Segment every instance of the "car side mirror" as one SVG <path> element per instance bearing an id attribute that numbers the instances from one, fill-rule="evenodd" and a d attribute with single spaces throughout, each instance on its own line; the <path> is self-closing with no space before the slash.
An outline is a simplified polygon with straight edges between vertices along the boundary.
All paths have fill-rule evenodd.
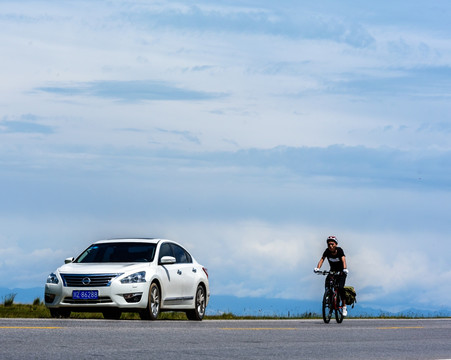
<path id="1" fill-rule="evenodd" d="M 70 257 L 65 259 L 65 264 L 71 263 L 75 260 L 74 257 Z"/>
<path id="2" fill-rule="evenodd" d="M 176 261 L 175 257 L 169 256 L 163 256 L 160 260 L 160 264 L 163 265 L 173 264 L 177 262 Z"/>

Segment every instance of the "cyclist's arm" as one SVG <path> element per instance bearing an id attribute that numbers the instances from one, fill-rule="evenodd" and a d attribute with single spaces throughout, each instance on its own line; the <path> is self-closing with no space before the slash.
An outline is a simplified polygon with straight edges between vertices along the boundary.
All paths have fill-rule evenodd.
<path id="1" fill-rule="evenodd" d="M 347 269 L 346 257 L 344 256 L 342 256 L 343 269 Z"/>
<path id="2" fill-rule="evenodd" d="M 324 257 L 322 257 L 319 261 L 317 265 L 317 268 L 320 269 L 324 261 Z"/>

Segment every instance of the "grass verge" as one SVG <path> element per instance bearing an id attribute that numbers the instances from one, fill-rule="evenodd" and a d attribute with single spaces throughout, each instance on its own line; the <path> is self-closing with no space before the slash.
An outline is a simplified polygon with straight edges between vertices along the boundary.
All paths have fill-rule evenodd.
<path id="1" fill-rule="evenodd" d="M 50 312 L 43 303 L 35 301 L 33 304 L 18 304 L 0 305 L 0 318 L 51 318 Z M 284 319 L 284 317 L 272 316 L 238 316 L 231 313 L 224 313 L 219 315 L 208 315 L 203 319 L 221 319 L 225 320 L 248 319 Z M 102 313 L 78 312 L 72 312 L 69 318 L 84 319 L 103 319 Z M 184 312 L 164 312 L 160 314 L 159 320 L 186 320 L 187 318 Z M 131 313 L 123 312 L 120 319 L 127 320 L 139 320 L 140 318 L 138 313 Z M 294 317 L 290 317 L 290 319 L 305 319 L 320 318 L 319 314 L 307 313 Z"/>
<path id="2" fill-rule="evenodd" d="M 51 318 L 50 312 L 43 303 L 36 299 L 33 304 L 16 304 L 8 302 L 0 305 L 0 318 Z M 320 314 L 308 312 L 303 314 L 288 317 L 278 316 L 238 316 L 232 313 L 225 313 L 218 315 L 205 315 L 204 320 L 256 320 L 294 319 L 322 319 Z M 393 316 L 383 313 L 377 316 L 350 316 L 347 318 L 354 319 L 401 319 L 424 318 L 424 317 L 411 314 Z M 80 319 L 103 319 L 102 313 L 78 312 L 72 312 L 69 318 Z M 160 314 L 159 320 L 188 320 L 184 312 L 164 312 Z M 122 313 L 121 320 L 140 320 L 139 313 Z M 437 318 L 442 318 L 442 316 L 437 316 Z"/>

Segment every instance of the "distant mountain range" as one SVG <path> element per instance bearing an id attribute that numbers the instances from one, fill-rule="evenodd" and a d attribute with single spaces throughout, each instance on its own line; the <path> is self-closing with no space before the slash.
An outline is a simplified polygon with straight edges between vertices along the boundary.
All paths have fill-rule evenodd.
<path id="1" fill-rule="evenodd" d="M 316 301 L 289 299 L 275 299 L 244 297 L 246 298 L 222 295 L 212 295 L 210 302 L 207 308 L 207 314 L 212 315 L 218 315 L 224 313 L 231 313 L 241 316 L 245 315 L 250 316 L 271 316 L 294 317 L 309 314 L 321 314 L 321 297 Z M 392 312 L 363 305 L 357 302 L 354 307 L 348 306 L 348 316 L 361 317 L 396 316 L 415 317 L 451 317 L 451 309 L 429 310 L 421 310 L 412 308 L 398 312 Z"/>
<path id="2" fill-rule="evenodd" d="M 207 310 L 207 315 L 219 315 L 225 313 L 231 313 L 238 316 L 273 316 L 292 317 L 301 316 L 307 314 L 321 314 L 321 299 L 314 301 L 290 299 L 277 299 L 246 297 L 239 297 L 224 295 L 212 295 Z M 417 317 L 451 317 L 451 309 L 446 309 L 420 310 L 413 308 L 404 310 L 400 312 L 393 312 L 366 306 L 357 302 L 354 308 L 348 307 L 349 316 L 361 317 L 394 316 Z M 6 288 L 0 288 L 0 300 L 2 304 L 5 298 L 15 293 L 14 303 L 31 304 L 37 297 L 42 301 L 44 297 L 44 288 L 41 287 L 23 289 L 19 288 L 12 289 Z"/>

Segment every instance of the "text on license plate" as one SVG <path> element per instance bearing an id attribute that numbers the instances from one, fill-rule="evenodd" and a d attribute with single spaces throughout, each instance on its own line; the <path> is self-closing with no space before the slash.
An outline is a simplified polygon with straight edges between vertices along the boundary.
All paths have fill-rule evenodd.
<path id="1" fill-rule="evenodd" d="M 98 299 L 98 290 L 74 290 L 72 293 L 72 298 L 75 299 L 80 299 L 84 300 L 93 299 Z"/>

